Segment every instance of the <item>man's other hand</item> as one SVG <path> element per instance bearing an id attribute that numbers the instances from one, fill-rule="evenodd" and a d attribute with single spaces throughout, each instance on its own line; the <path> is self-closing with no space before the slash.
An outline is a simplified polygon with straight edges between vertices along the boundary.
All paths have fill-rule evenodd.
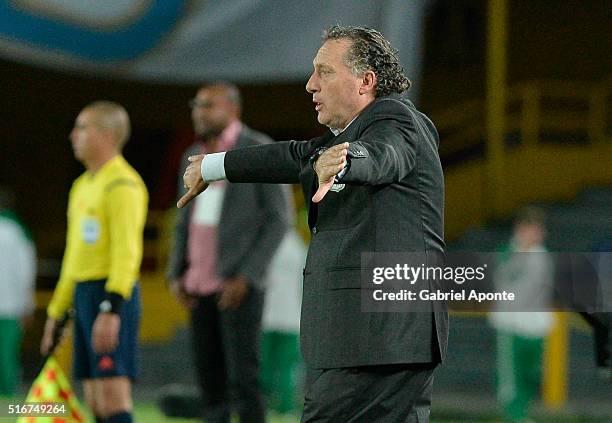
<path id="1" fill-rule="evenodd" d="M 177 300 L 180 305 L 188 309 L 192 309 L 196 306 L 197 300 L 186 292 L 183 285 L 179 279 L 172 279 L 169 284 L 170 290 Z"/>
<path id="2" fill-rule="evenodd" d="M 207 188 L 209 184 L 204 181 L 201 174 L 201 164 L 204 157 L 204 154 L 187 157 L 190 163 L 187 168 L 183 176 L 184 186 L 188 191 L 178 200 L 177 205 L 178 208 L 182 208 Z"/>
<path id="3" fill-rule="evenodd" d="M 92 346 L 95 353 L 98 354 L 109 353 L 115 350 L 119 343 L 120 316 L 115 313 L 106 312 L 102 312 L 98 314 L 93 326 L 92 337 Z"/>
<path id="4" fill-rule="evenodd" d="M 234 310 L 240 306 L 248 293 L 249 289 L 249 284 L 247 278 L 240 276 L 236 276 L 236 277 L 225 280 L 222 285 L 222 290 L 218 302 L 218 308 L 222 310 Z"/>
<path id="5" fill-rule="evenodd" d="M 334 183 L 335 177 L 346 165 L 349 143 L 342 143 L 329 148 L 322 153 L 315 162 L 314 169 L 318 177 L 318 188 L 312 199 L 313 202 L 318 203 L 323 199 Z"/>

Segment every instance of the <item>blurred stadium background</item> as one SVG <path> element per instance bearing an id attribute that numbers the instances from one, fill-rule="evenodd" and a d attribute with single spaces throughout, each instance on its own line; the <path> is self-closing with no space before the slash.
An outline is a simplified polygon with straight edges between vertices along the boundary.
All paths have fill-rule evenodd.
<path id="1" fill-rule="evenodd" d="M 160 388 L 171 383 L 193 384 L 185 314 L 166 290 L 164 274 L 174 207 L 175 177 L 181 152 L 193 140 L 187 103 L 201 82 L 223 79 L 238 83 L 244 96 L 243 121 L 277 139 L 305 139 L 321 133 L 304 86 L 322 29 L 334 23 L 368 25 L 380 29 L 398 50 L 414 87 L 411 96 L 438 126 L 446 183 L 446 234 L 450 249 L 490 251 L 510 235 L 510 218 L 521 205 L 537 203 L 548 212 L 549 246 L 553 251 L 590 251 L 597 242 L 612 238 L 612 12 L 609 0 L 508 0 L 252 1 L 84 1 L 74 0 L 40 1 L 0 1 L 0 143 L 0 184 L 15 190 L 19 214 L 32 230 L 39 254 L 36 321 L 26 334 L 23 349 L 23 391 L 33 379 L 45 309 L 57 277 L 64 246 L 66 201 L 71 181 L 83 170 L 72 156 L 68 136 L 77 112 L 93 99 L 111 99 L 124 105 L 132 116 L 133 134 L 124 154 L 142 175 L 151 195 L 142 278 L 144 309 L 142 328 L 141 381 L 136 385 L 137 421 L 166 421 L 154 405 Z M 612 421 L 612 385 L 596 378 L 591 331 L 575 314 L 558 314 L 557 325 L 546 344 L 542 393 L 534 415 L 549 422 Z M 434 421 L 495 421 L 498 415 L 494 393 L 494 335 L 483 315 L 458 313 L 451 316 L 450 352 L 447 363 L 437 372 L 433 408 Z M 65 369 L 70 367 L 70 347 L 64 344 L 60 353 Z M 304 219 L 300 219 L 305 240 L 308 234 Z"/>

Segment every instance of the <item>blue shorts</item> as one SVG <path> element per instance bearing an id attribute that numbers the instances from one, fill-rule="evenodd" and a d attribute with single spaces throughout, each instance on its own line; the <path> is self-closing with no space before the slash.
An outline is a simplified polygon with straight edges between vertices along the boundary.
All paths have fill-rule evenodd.
<path id="1" fill-rule="evenodd" d="M 74 303 L 75 314 L 74 327 L 73 371 L 76 379 L 87 379 L 120 376 L 126 376 L 134 380 L 137 374 L 137 359 L 139 324 L 141 311 L 140 290 L 138 284 L 134 286 L 130 300 L 123 303 L 120 316 L 121 320 L 118 346 L 113 352 L 100 355 L 94 352 L 91 344 L 93 324 L 98 314 L 99 305 L 105 298 L 105 280 L 80 282 L 76 284 Z"/>

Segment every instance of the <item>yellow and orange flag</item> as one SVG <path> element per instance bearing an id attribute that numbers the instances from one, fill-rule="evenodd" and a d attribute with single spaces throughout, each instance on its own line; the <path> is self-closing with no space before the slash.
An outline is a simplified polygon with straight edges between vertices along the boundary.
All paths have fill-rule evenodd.
<path id="1" fill-rule="evenodd" d="M 83 409 L 70 385 L 68 379 L 57 362 L 53 355 L 47 359 L 43 368 L 33 383 L 31 388 L 26 398 L 24 406 L 32 407 L 32 412 L 23 413 L 18 419 L 16 423 L 85 423 L 87 419 Z M 36 405 L 41 405 L 37 408 L 36 409 Z"/>

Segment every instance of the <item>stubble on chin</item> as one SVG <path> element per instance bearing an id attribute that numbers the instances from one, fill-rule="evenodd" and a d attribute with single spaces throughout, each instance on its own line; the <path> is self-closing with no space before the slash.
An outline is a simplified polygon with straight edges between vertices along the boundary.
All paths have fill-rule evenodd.
<path id="1" fill-rule="evenodd" d="M 207 127 L 205 128 L 196 129 L 195 131 L 196 135 L 203 140 L 205 140 L 213 138 L 217 138 L 221 134 L 223 130 L 214 128 Z"/>
<path id="2" fill-rule="evenodd" d="M 319 123 L 328 127 L 330 126 L 330 118 L 319 113 L 317 117 L 317 119 Z"/>

